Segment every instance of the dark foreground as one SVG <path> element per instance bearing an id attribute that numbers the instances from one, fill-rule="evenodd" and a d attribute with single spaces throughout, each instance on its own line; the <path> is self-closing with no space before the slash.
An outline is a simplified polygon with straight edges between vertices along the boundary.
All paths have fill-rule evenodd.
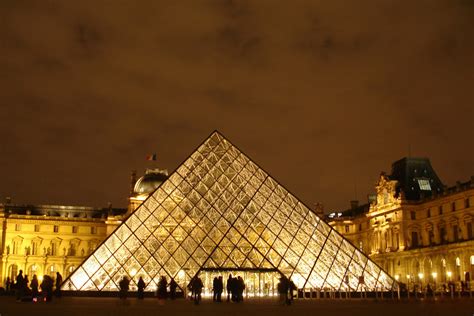
<path id="1" fill-rule="evenodd" d="M 125 315 L 133 316 L 160 315 L 170 316 L 175 315 L 219 315 L 223 316 L 230 315 L 247 316 L 256 315 L 260 316 L 269 315 L 273 316 L 284 315 L 346 315 L 351 316 L 364 315 L 402 316 L 443 315 L 470 316 L 474 315 L 474 299 L 465 298 L 452 300 L 422 301 L 407 300 L 397 301 L 392 300 L 354 299 L 297 300 L 290 306 L 280 305 L 276 299 L 249 299 L 242 303 L 214 303 L 210 300 L 204 300 L 199 306 L 195 306 L 191 301 L 182 299 L 172 301 L 160 302 L 154 298 L 147 298 L 141 302 L 133 298 L 129 298 L 125 302 L 115 298 L 64 297 L 49 303 L 17 303 L 13 297 L 0 297 L 0 316 L 31 315 L 65 316 L 82 315 L 92 316 L 97 315 L 103 316 L 110 315 L 116 316 Z"/>

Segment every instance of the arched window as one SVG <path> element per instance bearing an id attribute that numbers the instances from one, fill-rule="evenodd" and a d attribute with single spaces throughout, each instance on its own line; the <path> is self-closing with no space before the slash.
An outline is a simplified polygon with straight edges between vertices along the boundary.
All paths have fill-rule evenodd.
<path id="1" fill-rule="evenodd" d="M 456 261 L 456 266 L 460 267 L 459 266 L 461 265 L 460 260 L 460 259 L 458 256 L 455 261 Z"/>
<path id="2" fill-rule="evenodd" d="M 39 265 L 34 264 L 30 266 L 28 271 L 28 275 L 31 279 L 32 277 L 32 276 L 36 274 L 37 275 L 39 271 L 38 266 Z"/>
<path id="3" fill-rule="evenodd" d="M 474 256 L 473 254 L 470 258 L 470 261 L 471 265 L 474 265 Z"/>

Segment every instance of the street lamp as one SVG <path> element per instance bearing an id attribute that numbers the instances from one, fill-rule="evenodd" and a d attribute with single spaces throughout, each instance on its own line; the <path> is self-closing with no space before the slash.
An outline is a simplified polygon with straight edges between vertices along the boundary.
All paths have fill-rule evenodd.
<path id="1" fill-rule="evenodd" d="M 433 281 L 434 285 L 434 293 L 436 293 L 436 282 L 437 272 L 432 272 Z"/>
<path id="2" fill-rule="evenodd" d="M 423 281 L 422 281 L 424 276 L 423 273 L 418 273 L 419 280 L 420 284 L 420 289 L 422 293 L 423 291 Z"/>
<path id="3" fill-rule="evenodd" d="M 452 272 L 450 271 L 447 272 L 448 281 L 450 281 L 451 280 Z"/>

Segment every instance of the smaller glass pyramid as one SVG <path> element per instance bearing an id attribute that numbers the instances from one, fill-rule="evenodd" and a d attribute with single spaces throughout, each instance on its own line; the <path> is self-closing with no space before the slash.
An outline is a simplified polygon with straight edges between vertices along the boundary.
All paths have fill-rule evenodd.
<path id="1" fill-rule="evenodd" d="M 118 291 L 118 284 L 124 275 L 131 279 L 130 288 L 135 291 L 139 276 L 144 278 L 147 291 L 154 291 L 161 276 L 175 279 L 182 289 L 195 276 L 206 271 L 233 271 L 254 279 L 245 282 L 260 282 L 263 273 L 274 272 L 292 279 L 298 288 L 320 288 L 360 290 L 359 278 L 363 276 L 367 290 L 390 290 L 397 284 L 392 278 L 315 214 L 220 134 L 215 131 L 171 174 L 169 178 L 110 235 L 63 283 L 62 290 L 87 291 Z"/>

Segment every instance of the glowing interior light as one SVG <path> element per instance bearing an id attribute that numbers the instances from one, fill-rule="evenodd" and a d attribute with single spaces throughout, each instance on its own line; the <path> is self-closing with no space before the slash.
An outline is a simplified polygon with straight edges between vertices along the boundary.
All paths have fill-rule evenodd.
<path id="1" fill-rule="evenodd" d="M 435 280 L 437 276 L 437 273 L 435 272 L 433 272 L 432 275 Z"/>
<path id="2" fill-rule="evenodd" d="M 449 278 L 452 276 L 452 272 L 450 271 L 449 272 L 448 270 L 447 275 Z"/>
<path id="3" fill-rule="evenodd" d="M 418 275 L 419 279 L 423 279 L 424 276 L 423 273 L 419 273 Z"/>

